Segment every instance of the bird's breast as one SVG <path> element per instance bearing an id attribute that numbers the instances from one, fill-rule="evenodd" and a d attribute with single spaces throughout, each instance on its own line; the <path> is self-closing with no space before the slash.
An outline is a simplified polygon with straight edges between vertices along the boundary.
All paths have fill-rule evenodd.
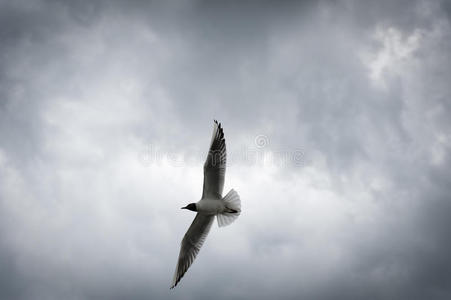
<path id="1" fill-rule="evenodd" d="M 220 213 L 224 210 L 224 205 L 221 200 L 217 200 L 203 199 L 196 203 L 198 213 L 201 213 L 209 215 Z"/>

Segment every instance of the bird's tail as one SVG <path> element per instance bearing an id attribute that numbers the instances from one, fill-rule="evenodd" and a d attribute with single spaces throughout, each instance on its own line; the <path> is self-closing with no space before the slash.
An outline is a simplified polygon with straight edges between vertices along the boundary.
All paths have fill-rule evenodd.
<path id="1" fill-rule="evenodd" d="M 221 199 L 224 201 L 226 208 L 224 212 L 219 214 L 217 214 L 217 218 L 218 226 L 221 227 L 229 225 L 237 219 L 241 212 L 241 203 L 240 198 L 238 194 L 235 190 L 231 189 L 227 195 Z"/>

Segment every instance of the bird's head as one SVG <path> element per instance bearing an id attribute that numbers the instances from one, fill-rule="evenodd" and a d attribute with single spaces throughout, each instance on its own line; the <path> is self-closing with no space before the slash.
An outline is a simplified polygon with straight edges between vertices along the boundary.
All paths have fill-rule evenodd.
<path id="1" fill-rule="evenodd" d="M 182 209 L 187 209 L 193 211 L 197 211 L 197 208 L 196 203 L 191 203 L 189 204 L 185 207 L 180 208 Z"/>

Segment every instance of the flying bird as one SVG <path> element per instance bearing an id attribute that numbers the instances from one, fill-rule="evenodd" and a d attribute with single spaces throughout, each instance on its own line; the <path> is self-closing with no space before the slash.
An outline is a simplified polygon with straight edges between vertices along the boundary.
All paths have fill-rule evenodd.
<path id="1" fill-rule="evenodd" d="M 222 197 L 226 167 L 226 147 L 223 130 L 220 123 L 214 120 L 214 126 L 213 133 L 207 158 L 204 164 L 204 173 L 203 192 L 201 200 L 195 203 L 191 203 L 181 208 L 197 212 L 196 216 L 181 242 L 181 247 L 171 289 L 175 287 L 184 275 L 195 259 L 209 232 L 216 215 L 219 228 L 230 224 L 241 214 L 241 205 L 240 198 L 237 192 L 231 189 L 225 197 Z"/>

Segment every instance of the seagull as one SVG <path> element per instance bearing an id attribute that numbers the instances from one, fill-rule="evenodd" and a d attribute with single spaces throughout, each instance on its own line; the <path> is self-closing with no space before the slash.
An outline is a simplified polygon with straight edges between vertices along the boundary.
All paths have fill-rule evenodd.
<path id="1" fill-rule="evenodd" d="M 201 200 L 195 203 L 191 203 L 181 208 L 197 212 L 196 216 L 181 242 L 181 247 L 171 287 L 172 290 L 179 282 L 194 261 L 209 232 L 215 217 L 216 216 L 219 227 L 227 226 L 237 219 L 241 212 L 241 205 L 240 198 L 237 192 L 231 189 L 225 197 L 222 197 L 226 166 L 226 147 L 223 130 L 220 123 L 214 119 L 214 124 L 213 133 L 207 158 L 204 164 L 204 173 L 203 192 Z"/>

